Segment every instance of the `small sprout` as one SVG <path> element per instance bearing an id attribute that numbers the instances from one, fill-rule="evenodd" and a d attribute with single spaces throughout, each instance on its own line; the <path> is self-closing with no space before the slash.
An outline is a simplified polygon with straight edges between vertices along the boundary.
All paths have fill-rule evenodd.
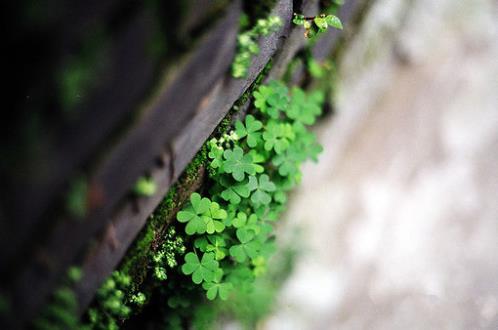
<path id="1" fill-rule="evenodd" d="M 342 30 L 343 26 L 339 18 L 334 15 L 328 14 L 330 15 L 321 14 L 317 16 L 307 17 L 303 15 L 294 13 L 293 23 L 297 25 L 304 26 L 305 30 L 304 34 L 306 38 L 312 38 L 321 33 L 326 32 L 329 26 L 337 29 Z"/>

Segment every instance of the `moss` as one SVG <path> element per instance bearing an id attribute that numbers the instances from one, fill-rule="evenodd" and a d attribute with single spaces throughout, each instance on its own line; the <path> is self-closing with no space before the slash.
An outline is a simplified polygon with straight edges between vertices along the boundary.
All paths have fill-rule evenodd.
<path id="1" fill-rule="evenodd" d="M 204 144 L 186 168 L 183 175 L 185 177 L 180 181 L 185 181 L 185 183 L 198 179 L 199 173 L 199 169 L 207 164 L 208 159 L 207 156 L 207 148 L 205 144 Z"/>

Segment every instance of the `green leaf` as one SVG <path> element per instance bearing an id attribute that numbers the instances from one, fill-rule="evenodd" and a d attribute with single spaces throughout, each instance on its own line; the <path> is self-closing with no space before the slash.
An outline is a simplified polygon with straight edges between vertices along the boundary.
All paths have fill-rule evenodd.
<path id="1" fill-rule="evenodd" d="M 328 25 L 340 30 L 344 29 L 343 28 L 343 26 L 339 18 L 333 15 L 327 15 L 325 18 L 326 21 Z"/>
<path id="2" fill-rule="evenodd" d="M 241 121 L 237 121 L 235 124 L 237 134 L 240 139 L 246 137 L 246 142 L 249 147 L 252 148 L 256 147 L 261 135 L 258 131 L 260 131 L 263 126 L 261 122 L 257 120 L 251 115 L 247 115 L 245 119 L 245 126 Z"/>
<path id="3" fill-rule="evenodd" d="M 294 24 L 299 25 L 303 25 L 305 21 L 304 16 L 304 15 L 294 13 L 294 15 L 293 20 L 292 20 Z"/>
<path id="4" fill-rule="evenodd" d="M 303 90 L 299 88 L 295 87 L 292 90 L 292 101 L 290 105 L 287 109 L 286 113 L 289 118 L 297 121 L 303 124 L 308 125 L 312 125 L 315 121 L 317 116 L 321 114 L 322 109 L 323 93 L 319 92 L 314 93 L 307 96 Z"/>
<path id="5" fill-rule="evenodd" d="M 287 93 L 287 89 L 283 83 L 275 81 L 271 81 L 268 85 L 261 85 L 258 90 L 254 92 L 255 102 L 255 107 L 259 109 L 263 113 L 268 115 L 272 118 L 276 119 L 279 117 L 280 111 L 286 108 L 288 104 L 289 100 Z"/>
<path id="6" fill-rule="evenodd" d="M 188 235 L 199 234 L 206 232 L 207 228 L 207 224 L 205 218 L 204 213 L 208 212 L 211 203 L 208 198 L 203 198 L 197 193 L 192 193 L 190 200 L 190 205 L 181 211 L 177 212 L 177 220 L 183 223 L 187 222 L 185 230 Z"/>
<path id="7" fill-rule="evenodd" d="M 314 22 L 318 28 L 322 31 L 327 29 L 328 26 L 327 21 L 325 18 L 325 17 L 318 16 L 314 18 Z"/>
<path id="8" fill-rule="evenodd" d="M 241 197 L 245 198 L 249 197 L 250 193 L 250 192 L 247 186 L 247 183 L 238 183 L 240 184 L 235 184 L 229 187 L 221 192 L 221 196 L 224 200 L 228 201 L 233 204 L 239 204 L 241 200 Z"/>
<path id="9" fill-rule="evenodd" d="M 209 150 L 208 157 L 212 159 L 210 166 L 214 169 L 221 169 L 223 162 L 223 148 L 219 147 L 217 144 L 215 139 L 213 139 L 209 141 Z"/>
<path id="10" fill-rule="evenodd" d="M 268 107 L 267 100 L 272 94 L 272 90 L 269 86 L 263 85 L 262 85 L 253 93 L 254 99 L 255 97 L 254 106 L 257 108 L 261 110 L 261 112 L 266 113 Z"/>
<path id="11" fill-rule="evenodd" d="M 213 300 L 218 296 L 223 300 L 227 300 L 231 291 L 233 290 L 233 284 L 231 283 L 224 283 L 204 282 L 203 287 L 206 291 L 207 289 L 206 296 L 209 300 Z"/>
<path id="12" fill-rule="evenodd" d="M 268 205 L 271 201 L 271 197 L 269 193 L 275 191 L 276 187 L 274 183 L 270 181 L 268 175 L 263 174 L 259 177 L 259 181 L 255 176 L 250 176 L 248 186 L 251 191 L 255 190 L 254 191 L 251 196 L 251 201 L 256 208 L 262 205 Z"/>
<path id="13" fill-rule="evenodd" d="M 209 252 L 213 252 L 215 255 L 216 260 L 222 260 L 226 255 L 227 251 L 225 247 L 226 247 L 226 243 L 223 237 L 218 235 L 210 235 L 209 237 L 208 235 L 209 244 L 206 245 L 206 251 Z"/>
<path id="14" fill-rule="evenodd" d="M 207 198 L 202 198 L 200 194 L 193 192 L 195 193 L 192 193 L 190 198 L 191 204 L 193 208 L 197 214 L 201 214 L 209 210 L 210 204 L 210 200 Z"/>
<path id="15" fill-rule="evenodd" d="M 190 200 L 190 205 L 183 210 L 177 213 L 177 220 L 184 223 L 188 222 L 185 228 L 186 233 L 190 235 L 197 234 L 220 232 L 224 230 L 225 226 L 221 220 L 225 219 L 227 215 L 226 211 L 220 208 L 219 204 L 215 202 L 211 202 L 208 198 L 203 198 L 197 193 L 192 193 Z"/>
<path id="16" fill-rule="evenodd" d="M 287 176 L 296 174 L 299 170 L 300 152 L 297 152 L 293 149 L 288 149 L 285 153 L 275 156 L 272 161 L 273 164 L 278 167 L 278 173 L 282 176 Z"/>
<path id="17" fill-rule="evenodd" d="M 137 181 L 135 185 L 134 190 L 135 194 L 139 196 L 143 196 L 148 197 L 154 195 L 157 189 L 157 185 L 156 184 L 152 178 L 144 177 L 140 177 Z"/>
<path id="18" fill-rule="evenodd" d="M 244 180 L 246 174 L 253 175 L 256 173 L 256 169 L 252 161 L 252 157 L 248 154 L 244 154 L 242 149 L 236 145 L 233 150 L 225 150 L 224 157 L 226 160 L 223 166 L 223 168 L 226 173 L 231 173 L 234 179 L 240 182 Z"/>
<path id="19" fill-rule="evenodd" d="M 265 140 L 264 149 L 268 151 L 273 150 L 278 154 L 280 154 L 287 149 L 290 145 L 290 141 L 295 139 L 294 133 L 290 124 L 286 123 L 279 123 L 275 121 L 270 121 L 267 126 L 265 131 L 263 134 L 263 139 Z"/>
<path id="20" fill-rule="evenodd" d="M 182 272 L 186 275 L 192 275 L 192 281 L 197 284 L 199 284 L 203 281 L 209 282 L 213 281 L 215 277 L 215 273 L 218 269 L 219 265 L 218 261 L 216 261 L 213 253 L 204 253 L 201 261 L 195 253 L 189 252 L 185 257 L 185 263 L 182 267 Z"/>
<path id="21" fill-rule="evenodd" d="M 237 262 L 242 263 L 248 258 L 255 258 L 258 254 L 261 247 L 259 242 L 254 241 L 254 232 L 250 231 L 243 228 L 240 228 L 236 230 L 236 235 L 239 240 L 241 244 L 233 245 L 229 250 L 231 256 L 234 257 Z"/>
<path id="22" fill-rule="evenodd" d="M 239 228 L 244 226 L 246 224 L 247 220 L 247 215 L 243 212 L 239 212 L 237 215 L 237 217 L 233 219 L 232 223 L 235 228 Z"/>
<path id="23" fill-rule="evenodd" d="M 308 70 L 312 77 L 315 78 L 322 78 L 324 75 L 324 70 L 319 62 L 312 58 L 309 58 L 307 62 Z"/>
<path id="24" fill-rule="evenodd" d="M 254 191 L 251 196 L 251 200 L 253 204 L 257 207 L 264 205 L 268 205 L 271 201 L 271 197 L 269 193 L 275 191 L 276 187 L 274 183 L 270 181 L 268 175 L 264 174 L 259 177 L 259 181 L 255 176 L 250 176 L 249 179 L 248 186 L 251 191 Z"/>
<path id="25" fill-rule="evenodd" d="M 225 210 L 221 209 L 219 204 L 215 202 L 211 202 L 209 208 L 205 213 L 204 217 L 203 217 L 206 223 L 206 231 L 209 235 L 215 232 L 222 232 L 225 227 L 224 223 L 221 221 L 227 217 L 227 213 Z"/>

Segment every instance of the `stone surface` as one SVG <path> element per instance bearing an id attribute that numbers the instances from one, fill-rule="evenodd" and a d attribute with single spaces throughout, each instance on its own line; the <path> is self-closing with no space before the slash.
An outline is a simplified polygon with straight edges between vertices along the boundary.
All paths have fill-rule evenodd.
<path id="1" fill-rule="evenodd" d="M 372 6 L 358 35 L 348 48 L 339 66 L 340 84 L 337 99 L 337 115 L 322 122 L 316 131 L 325 148 L 319 164 L 305 166 L 302 185 L 292 198 L 287 216 L 290 227 L 299 226 L 308 248 L 298 261 L 295 271 L 284 285 L 275 313 L 264 322 L 264 329 L 498 329 L 498 2 L 491 0 L 378 0 Z"/>

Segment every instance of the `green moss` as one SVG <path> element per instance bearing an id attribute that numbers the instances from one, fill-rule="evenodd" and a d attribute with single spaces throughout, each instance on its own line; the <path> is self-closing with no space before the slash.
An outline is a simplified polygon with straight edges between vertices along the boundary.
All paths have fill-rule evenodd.
<path id="1" fill-rule="evenodd" d="M 186 183 L 194 181 L 199 178 L 199 169 L 207 164 L 207 149 L 206 145 L 203 145 L 196 155 L 189 164 L 184 171 L 183 177 L 180 181 Z"/>

